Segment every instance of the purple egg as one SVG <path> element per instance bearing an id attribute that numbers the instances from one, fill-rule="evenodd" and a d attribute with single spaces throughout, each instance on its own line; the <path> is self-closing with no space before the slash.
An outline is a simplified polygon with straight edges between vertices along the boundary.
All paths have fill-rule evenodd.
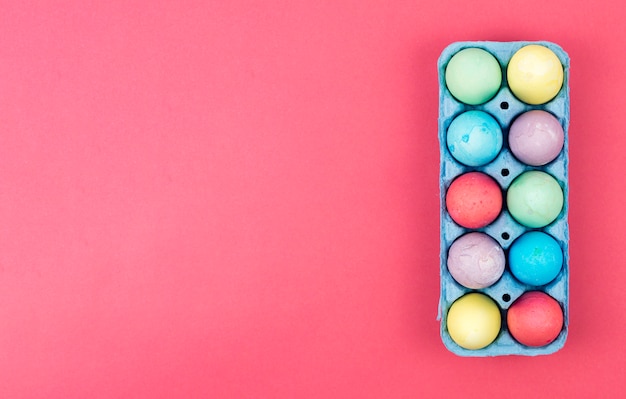
<path id="1" fill-rule="evenodd" d="M 488 235 L 480 232 L 473 232 L 464 235 L 457 239 L 451 246 L 449 250 L 447 263 L 448 269 L 453 278 L 460 284 L 471 289 L 480 289 L 488 287 L 495 283 L 503 274 L 505 267 L 505 256 L 502 247 L 492 238 Z"/>
<path id="2" fill-rule="evenodd" d="M 508 140 L 510 148 L 514 155 L 521 161 L 532 166 L 539 166 L 547 164 L 556 158 L 562 150 L 564 142 L 564 132 L 562 127 L 558 120 L 551 114 L 545 111 L 539 110 L 533 110 L 524 113 L 516 119 L 510 127 Z"/>

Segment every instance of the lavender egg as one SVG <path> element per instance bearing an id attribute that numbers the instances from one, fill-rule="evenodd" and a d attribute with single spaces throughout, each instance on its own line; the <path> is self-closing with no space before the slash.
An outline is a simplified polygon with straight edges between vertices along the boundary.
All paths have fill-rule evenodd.
<path id="1" fill-rule="evenodd" d="M 510 127 L 508 139 L 510 148 L 515 157 L 526 164 L 533 166 L 541 166 L 546 164 L 557 158 L 563 147 L 564 143 L 564 131 L 559 121 L 551 113 L 541 110 L 533 110 L 524 113 L 516 119 Z"/>
<path id="2" fill-rule="evenodd" d="M 451 246 L 449 250 L 447 263 L 448 269 L 453 278 L 460 284 L 471 289 L 480 289 L 488 287 L 492 285 L 499 280 L 503 273 L 505 268 L 505 257 L 504 252 L 500 244 L 488 235 L 480 232 L 473 232 L 464 235 L 457 239 Z"/>

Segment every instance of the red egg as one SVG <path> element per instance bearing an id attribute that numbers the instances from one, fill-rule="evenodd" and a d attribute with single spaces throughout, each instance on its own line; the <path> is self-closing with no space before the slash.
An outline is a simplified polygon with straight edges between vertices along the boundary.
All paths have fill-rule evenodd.
<path id="1" fill-rule="evenodd" d="M 501 189 L 494 179 L 481 172 L 470 172 L 460 176 L 454 180 L 448 189 L 446 196 L 446 208 L 452 219 L 461 226 L 474 229 L 485 227 L 496 219 L 500 213 L 502 206 L 503 198 Z"/>
<path id="2" fill-rule="evenodd" d="M 525 293 L 512 304 L 507 313 L 507 324 L 510 334 L 519 342 L 527 346 L 536 347 L 544 346 L 554 341 L 558 336 L 563 327 L 563 312 L 559 304 L 555 299 L 543 292 L 537 291 L 533 291 Z"/>

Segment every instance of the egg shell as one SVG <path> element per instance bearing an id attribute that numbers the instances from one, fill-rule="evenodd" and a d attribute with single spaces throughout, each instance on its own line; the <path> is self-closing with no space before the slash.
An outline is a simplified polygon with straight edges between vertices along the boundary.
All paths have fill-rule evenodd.
<path id="1" fill-rule="evenodd" d="M 466 48 L 456 53 L 451 59 L 446 67 L 445 74 L 446 86 L 455 98 L 464 103 L 474 105 L 481 104 L 487 101 L 493 97 L 499 89 L 502 81 L 502 72 L 499 64 L 495 57 L 485 50 L 480 48 Z"/>
<path id="2" fill-rule="evenodd" d="M 446 199 L 446 208 L 452 219 L 460 225 L 469 228 L 481 228 L 486 226 L 495 220 L 499 214 L 502 208 L 502 193 L 500 188 L 494 179 L 483 173 L 477 172 L 470 172 L 462 175 L 455 179 L 447 190 Z"/>
<path id="3" fill-rule="evenodd" d="M 564 76 L 563 66 L 561 61 L 550 47 L 540 44 L 528 44 L 517 50 L 510 60 L 507 66 L 507 80 L 513 94 L 522 101 L 529 104 L 536 105 L 547 103 L 555 97 L 559 92 L 563 84 Z"/>
<path id="4" fill-rule="evenodd" d="M 562 250 L 557 241 L 548 234 L 538 231 L 530 231 L 517 238 L 509 249 L 508 256 L 508 263 L 512 274 L 522 283 L 534 286 L 541 286 L 549 283 L 556 278 L 561 270 L 563 263 L 563 255 Z"/>
<path id="5" fill-rule="evenodd" d="M 563 207 L 564 198 L 562 189 L 556 179 L 549 174 L 542 171 L 534 170 L 529 170 L 516 177 L 507 190 L 506 199 L 508 210 L 513 218 L 523 225 L 532 228 L 539 228 L 547 226 L 555 220 L 559 215 Z"/>
<path id="6" fill-rule="evenodd" d="M 522 114 L 514 120 L 509 130 L 508 141 L 511 151 L 517 159 L 526 164 L 533 166 L 542 166 L 554 160 L 562 150 L 564 142 L 564 135 L 563 128 L 558 120 L 551 113 L 541 110 L 531 110 Z"/>
<path id="7" fill-rule="evenodd" d="M 447 132 L 447 146 L 449 151 L 456 160 L 468 166 L 481 166 L 487 164 L 495 159 L 501 150 L 503 143 L 503 138 L 502 131 L 498 123 L 492 116 L 485 112 L 476 110 L 471 110 L 461 114 L 454 119 L 450 125 Z"/>
<path id="8" fill-rule="evenodd" d="M 452 304 L 447 316 L 447 329 L 454 342 L 463 348 L 471 350 L 481 349 L 487 346 L 493 342 L 499 334 L 501 326 L 501 314 L 497 305 L 492 299 L 485 295 L 480 293 L 470 293 L 460 298 Z"/>
<path id="9" fill-rule="evenodd" d="M 497 282 L 504 272 L 506 262 L 504 252 L 499 243 L 487 234 L 479 232 L 471 232 L 460 237 L 452 244 L 449 250 L 447 264 L 449 272 L 457 282 L 465 287 L 472 289 L 480 289 L 488 287 Z"/>
<path id="10" fill-rule="evenodd" d="M 532 291 L 525 293 L 512 304 L 507 313 L 507 328 L 511 335 L 519 342 L 524 345 L 534 347 L 540 347 L 548 345 L 556 339 L 560 333 L 563 326 L 563 312 L 558 302 L 553 298 L 541 291 Z"/>

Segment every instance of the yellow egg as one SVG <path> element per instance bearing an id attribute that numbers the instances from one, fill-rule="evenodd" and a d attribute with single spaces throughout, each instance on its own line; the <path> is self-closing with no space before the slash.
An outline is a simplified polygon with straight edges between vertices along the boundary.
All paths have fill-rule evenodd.
<path id="1" fill-rule="evenodd" d="M 528 45 L 523 47 L 514 54 L 509 63 L 507 69 L 507 73 L 508 85 L 515 96 L 525 103 L 536 105 L 545 103 L 553 99 L 559 92 L 563 84 L 564 73 L 562 64 L 554 52 L 542 45 Z"/>
<path id="2" fill-rule="evenodd" d="M 470 293 L 455 301 L 450 308 L 447 317 L 447 325 L 448 331 L 452 339 L 461 347 L 472 350 L 484 348 L 494 341 L 498 335 L 501 327 L 501 316 L 500 311 L 496 303 L 486 295 L 478 293 Z"/>

